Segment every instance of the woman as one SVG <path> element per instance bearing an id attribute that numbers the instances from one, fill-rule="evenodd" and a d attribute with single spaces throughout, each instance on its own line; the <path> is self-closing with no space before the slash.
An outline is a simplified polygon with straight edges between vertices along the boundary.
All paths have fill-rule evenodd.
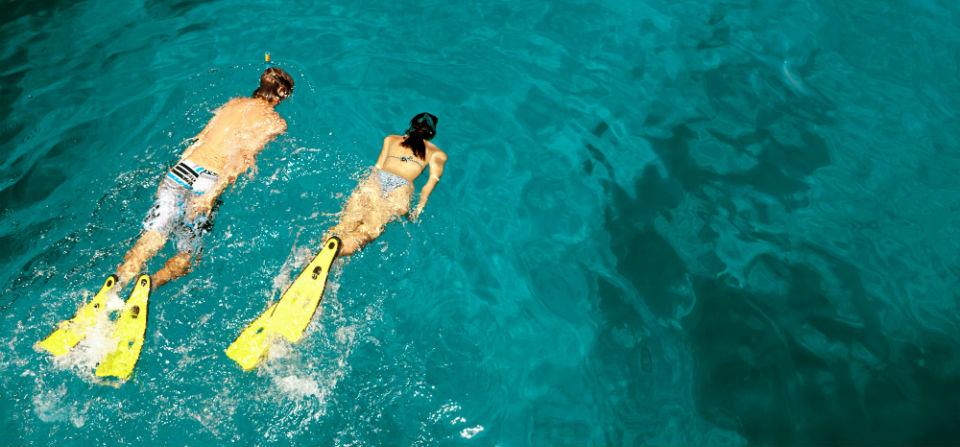
<path id="1" fill-rule="evenodd" d="M 409 206 L 413 192 L 413 182 L 429 165 L 430 177 L 421 190 L 417 206 L 409 214 L 410 220 L 416 220 L 426 204 L 429 197 L 442 175 L 447 155 L 430 141 L 436 134 L 437 117 L 428 113 L 420 113 L 411 120 L 409 128 L 403 136 L 392 135 L 385 137 L 379 157 L 370 175 L 362 180 L 345 204 L 339 223 L 330 230 L 342 240 L 340 256 L 348 256 L 379 236 L 387 223 L 396 218 L 408 214 Z"/>

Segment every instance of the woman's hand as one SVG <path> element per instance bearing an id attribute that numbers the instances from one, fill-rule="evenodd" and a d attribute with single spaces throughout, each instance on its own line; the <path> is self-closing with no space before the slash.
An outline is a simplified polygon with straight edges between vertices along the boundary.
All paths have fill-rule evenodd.
<path id="1" fill-rule="evenodd" d="M 419 197 L 418 205 L 409 215 L 410 221 L 416 221 L 422 212 L 433 190 L 438 183 L 443 172 L 443 168 L 446 161 L 446 155 L 437 148 L 430 157 L 428 162 L 430 171 L 430 177 L 421 190 Z"/>
<path id="2" fill-rule="evenodd" d="M 423 210 L 424 206 L 422 205 L 418 205 L 415 209 L 408 213 L 408 217 L 411 222 L 416 222 L 419 218 L 419 217 Z"/>

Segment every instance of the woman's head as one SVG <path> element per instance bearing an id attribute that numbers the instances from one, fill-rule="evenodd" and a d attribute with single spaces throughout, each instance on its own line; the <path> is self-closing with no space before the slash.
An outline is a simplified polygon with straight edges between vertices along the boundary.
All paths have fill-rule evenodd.
<path id="1" fill-rule="evenodd" d="M 291 95 L 294 87 L 294 82 L 292 78 L 288 73 L 281 69 L 276 67 L 270 67 L 261 75 L 259 87 L 251 94 L 255 98 L 260 98 L 272 103 L 277 104 Z"/>
<path id="2" fill-rule="evenodd" d="M 406 132 L 406 139 L 400 144 L 411 149 L 415 156 L 421 159 L 425 159 L 425 147 L 424 140 L 431 140 L 436 134 L 436 128 L 438 120 L 437 116 L 424 112 L 418 114 L 411 119 L 410 126 Z"/>

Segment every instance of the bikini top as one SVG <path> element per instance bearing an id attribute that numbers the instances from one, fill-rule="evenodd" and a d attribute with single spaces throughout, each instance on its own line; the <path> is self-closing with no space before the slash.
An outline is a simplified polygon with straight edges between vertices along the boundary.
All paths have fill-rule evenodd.
<path id="1" fill-rule="evenodd" d="M 402 156 L 388 155 L 388 157 L 396 158 L 404 162 L 412 162 L 418 164 L 422 170 L 424 167 L 424 162 L 420 160 L 415 156 Z M 431 178 L 435 179 L 439 182 L 439 177 L 435 175 L 431 175 Z"/>
<path id="2" fill-rule="evenodd" d="M 424 165 L 424 163 L 418 159 L 414 156 L 400 156 L 388 155 L 388 157 L 396 158 L 402 161 L 403 162 L 412 162 L 418 164 L 422 169 Z"/>

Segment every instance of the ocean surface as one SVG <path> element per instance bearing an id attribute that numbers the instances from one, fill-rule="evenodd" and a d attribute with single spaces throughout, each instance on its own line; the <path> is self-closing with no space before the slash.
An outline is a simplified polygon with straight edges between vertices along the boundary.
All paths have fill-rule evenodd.
<path id="1" fill-rule="evenodd" d="M 176 445 L 466 445 L 489 446 L 783 445 L 955 445 L 960 439 L 960 137 L 960 3 L 945 0 L 737 1 L 500 1 L 496 2 L 64 1 L 4 1 L 0 21 L 0 446 Z M 203 258 L 189 276 L 157 290 L 152 296 L 145 347 L 132 380 L 118 387 L 99 384 L 83 351 L 57 362 L 33 346 L 93 294 L 135 241 L 161 177 L 221 103 L 254 90 L 267 53 L 296 79 L 293 98 L 278 107 L 290 130 L 263 151 L 256 169 L 226 192 Z M 338 267 L 303 343 L 276 351 L 262 368 L 245 374 L 222 352 L 244 326 L 275 300 L 316 247 L 359 178 L 375 160 L 384 135 L 403 132 L 411 116 L 424 110 L 440 116 L 436 143 L 450 154 L 446 172 L 419 223 L 393 223 L 380 239 Z M 148 265 L 152 273 L 174 252 L 170 246 Z"/>

